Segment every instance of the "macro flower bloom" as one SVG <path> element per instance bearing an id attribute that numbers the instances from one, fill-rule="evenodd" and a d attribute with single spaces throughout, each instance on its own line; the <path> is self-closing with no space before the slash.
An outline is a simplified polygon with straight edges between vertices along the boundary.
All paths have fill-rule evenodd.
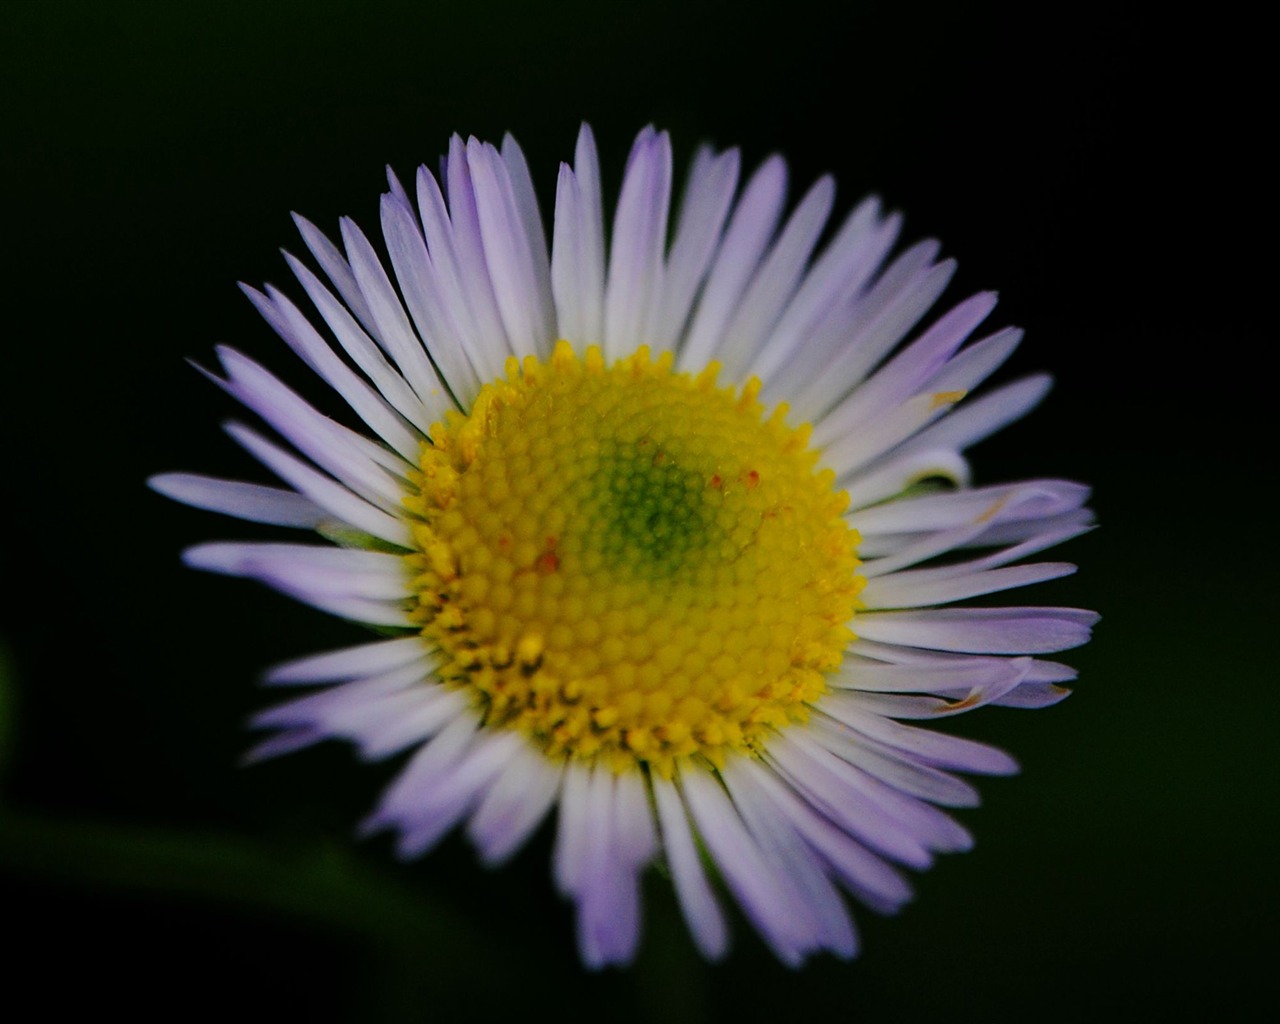
<path id="1" fill-rule="evenodd" d="M 1022 560 L 1090 528 L 1086 487 L 1055 479 L 971 488 L 964 449 L 1032 409 L 1050 384 L 1038 375 L 967 398 L 1012 352 L 1022 335 L 1011 327 L 968 341 L 996 304 L 993 293 L 973 295 L 917 330 L 955 270 L 927 240 L 890 259 L 901 217 L 865 199 L 819 249 L 835 188 L 824 176 L 785 218 L 787 171 L 780 157 L 767 159 L 740 188 L 738 151 L 696 153 L 668 241 L 674 177 L 668 136 L 647 127 L 634 142 L 607 237 L 596 145 L 584 125 L 572 165 L 561 165 L 550 248 L 523 153 L 509 136 L 500 147 L 454 137 L 438 178 L 420 167 L 412 194 L 392 175 L 380 208 L 386 260 L 352 221 L 341 221 L 341 249 L 302 217 L 296 222 L 321 274 L 286 256 L 328 334 L 276 288 L 244 289 L 271 327 L 362 419 L 372 437 L 325 416 L 252 359 L 222 347 L 220 384 L 284 440 L 233 422 L 226 431 L 287 485 L 283 488 L 176 473 L 150 481 L 165 496 L 231 516 L 319 533 L 319 543 L 207 543 L 185 552 L 190 566 L 259 580 L 305 603 L 392 635 L 271 669 L 269 684 L 318 688 L 258 715 L 264 757 L 343 737 L 371 759 L 412 752 L 364 828 L 396 832 L 399 854 L 417 857 L 460 824 L 489 865 L 507 859 L 555 809 L 554 881 L 575 904 L 580 954 L 589 966 L 629 962 L 640 938 L 639 876 L 662 858 L 697 947 L 712 959 L 728 947 L 720 882 L 780 959 L 792 966 L 818 950 L 852 957 L 858 942 L 840 888 L 881 913 L 897 910 L 911 895 L 900 868 L 925 869 L 937 853 L 968 849 L 970 834 L 940 808 L 975 805 L 976 791 L 954 773 L 1009 774 L 1017 767 L 1001 750 L 922 726 L 988 703 L 1034 709 L 1062 699 L 1071 669 L 1036 656 L 1085 643 L 1096 615 L 1065 607 L 955 607 L 956 602 L 1066 575 L 1073 565 Z"/>

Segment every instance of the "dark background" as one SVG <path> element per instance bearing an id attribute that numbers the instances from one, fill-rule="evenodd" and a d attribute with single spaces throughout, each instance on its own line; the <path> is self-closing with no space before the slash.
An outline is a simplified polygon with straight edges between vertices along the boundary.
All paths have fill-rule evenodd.
<path id="1" fill-rule="evenodd" d="M 521 1011 L 630 1020 L 981 1020 L 1075 1020 L 1106 1011 L 1166 1020 L 1241 1019 L 1251 998 L 1267 996 L 1276 953 L 1275 703 L 1275 535 L 1274 328 L 1274 64 L 1263 28 L 1207 7 L 1194 22 L 1128 5 L 703 3 L 11 3 L 0 8 L 0 174 L 5 204 L 0 431 L 0 580 L 10 608 L 0 618 L 0 902 L 10 950 L 0 962 L 5 1000 L 38 1000 L 43 1012 L 124 1010 L 138 1019 L 182 1019 L 197 1012 L 323 1020 L 495 1019 Z M 263 665 L 362 635 L 252 585 L 183 571 L 179 550 L 204 538 L 262 536 L 262 530 L 170 504 L 143 488 L 146 475 L 173 468 L 266 479 L 216 426 L 239 410 L 183 363 L 228 341 L 301 383 L 291 356 L 233 288 L 235 279 L 293 287 L 276 247 L 302 251 L 287 214 L 296 208 L 330 231 L 348 213 L 374 233 L 385 162 L 405 176 L 443 151 L 450 133 L 519 137 L 548 212 L 558 161 L 570 157 L 579 121 L 593 123 L 613 196 L 633 133 L 648 121 L 671 130 L 680 168 L 700 141 L 742 145 L 749 166 L 776 149 L 790 158 L 795 192 L 826 170 L 838 175 L 841 212 L 870 190 L 907 213 L 906 241 L 936 234 L 962 265 L 948 298 L 1000 287 L 998 321 L 1024 325 L 1029 338 L 1002 377 L 1049 368 L 1059 383 L 1040 411 L 974 451 L 979 482 L 1049 474 L 1092 482 L 1102 529 L 1062 550 L 1083 572 L 1028 597 L 1101 610 L 1096 642 L 1067 658 L 1082 671 L 1073 699 L 1043 714 L 986 709 L 956 727 L 1016 752 L 1023 777 L 983 782 L 984 808 L 963 814 L 979 845 L 918 878 L 918 900 L 894 920 L 859 912 L 865 951 L 852 965 L 821 958 L 797 973 L 777 966 L 739 919 L 731 959 L 711 968 L 697 960 L 663 879 L 650 877 L 644 950 L 634 969 L 589 976 L 576 965 L 570 911 L 551 891 L 547 830 L 506 870 L 485 872 L 456 837 L 420 863 L 399 865 L 385 839 L 356 843 L 351 833 L 395 765 L 362 766 L 339 744 L 250 769 L 237 768 L 246 716 L 270 700 L 253 685 Z"/>

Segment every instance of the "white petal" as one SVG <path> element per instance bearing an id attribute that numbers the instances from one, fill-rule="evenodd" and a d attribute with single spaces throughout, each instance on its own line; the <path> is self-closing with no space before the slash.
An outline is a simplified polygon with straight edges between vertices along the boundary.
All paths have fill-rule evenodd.
<path id="1" fill-rule="evenodd" d="M 960 396 L 956 391 L 917 395 L 894 408 L 856 432 L 847 434 L 822 451 L 822 461 L 837 473 L 837 486 L 842 486 L 864 467 L 894 450 L 899 444 L 920 432 L 925 425 L 945 414 Z"/>
<path id="2" fill-rule="evenodd" d="M 1033 520 L 1047 511 L 1052 512 L 1057 503 L 1052 495 L 1047 496 L 1035 486 L 1008 489 L 994 501 L 956 502 L 944 507 L 954 516 L 953 524 L 934 532 L 904 534 L 879 557 L 867 557 L 861 574 L 869 580 L 895 574 L 901 575 L 901 570 L 963 547 L 983 544 L 990 539 L 993 527 L 1007 521 Z M 919 581 L 938 580 L 1002 565 L 1084 532 L 1086 527 L 1073 523 L 1065 527 L 1054 526 L 1011 547 L 982 559 L 914 572 L 905 578 Z M 968 509 L 970 514 L 964 518 L 954 514 Z M 853 516 L 855 522 L 862 523 L 864 513 Z M 883 517 L 874 517 L 875 509 L 865 516 L 881 521 Z M 902 517 L 904 523 L 911 518 L 910 509 Z M 974 508 L 983 509 L 975 515 Z"/>
<path id="3" fill-rule="evenodd" d="M 601 338 L 588 334 L 586 308 L 588 297 L 580 210 L 582 199 L 579 186 L 571 166 L 562 163 L 557 182 L 551 273 L 560 336 L 575 341 L 578 345 L 599 344 Z"/>
<path id="4" fill-rule="evenodd" d="M 458 262 L 458 276 L 468 298 L 470 308 L 477 321 L 479 337 L 489 339 L 495 353 L 500 348 L 510 355 L 521 355 L 506 332 L 485 255 L 475 190 L 466 147 L 461 138 L 456 135 L 451 138 L 445 168 L 453 243 Z"/>
<path id="5" fill-rule="evenodd" d="M 830 685 L 836 689 L 884 693 L 953 693 L 1005 688 L 1015 685 L 1025 678 L 1030 668 L 1029 659 L 1013 659 L 986 657 L 954 657 L 922 664 L 885 663 L 850 653 L 845 658 L 838 670 L 827 678 Z M 854 650 L 866 649 L 870 645 L 860 639 Z M 829 695 L 818 705 L 824 712 L 828 710 L 825 702 L 835 696 Z M 828 712 L 840 717 L 834 709 Z"/>
<path id="6" fill-rule="evenodd" d="M 425 741 L 458 716 L 467 712 L 466 701 L 460 694 L 437 685 L 417 687 L 413 699 L 377 724 L 368 726 L 357 736 L 351 737 L 359 746 L 362 757 L 367 760 L 380 760 Z"/>
<path id="7" fill-rule="evenodd" d="M 1022 708 L 1038 708 L 1054 705 L 1070 695 L 1071 690 L 1059 684 L 1077 679 L 1077 672 L 1069 666 L 1054 662 L 1031 658 L 1031 664 L 1026 676 L 1018 687 L 993 702 L 997 705 Z"/>
<path id="8" fill-rule="evenodd" d="M 531 264 L 535 280 L 535 287 L 550 340 L 554 341 L 558 335 L 552 314 L 553 305 L 551 293 L 549 256 L 546 237 L 539 206 L 532 179 L 523 150 L 509 133 L 504 135 L 501 151 L 502 158 L 507 168 L 518 217 L 523 227 L 523 232 L 530 250 Z"/>
<path id="9" fill-rule="evenodd" d="M 402 823 L 398 851 L 401 856 L 416 857 L 432 848 L 478 804 L 484 792 L 510 761 L 516 750 L 525 741 L 517 734 L 510 731 L 478 733 L 463 755 L 446 771 L 441 773 L 434 782 L 423 785 L 416 794 L 418 805 L 416 821 Z"/>
<path id="10" fill-rule="evenodd" d="M 368 727 L 398 716 L 404 709 L 424 700 L 433 702 L 442 694 L 446 696 L 457 693 L 427 682 L 419 665 L 410 663 L 293 699 L 260 712 L 250 722 L 254 728 L 283 728 L 312 727 L 328 735 L 360 739 Z"/>
<path id="11" fill-rule="evenodd" d="M 972 837 L 961 825 L 937 808 L 884 783 L 825 749 L 808 730 L 791 730 L 789 741 L 815 764 L 821 762 L 835 769 L 834 773 L 846 789 L 868 800 L 885 821 L 891 821 L 929 850 L 939 852 L 959 852 L 972 847 Z"/>
<path id="12" fill-rule="evenodd" d="M 934 720 L 969 711 L 989 703 L 1003 695 L 1000 691 L 985 690 L 975 699 L 948 700 L 942 697 L 918 695 L 862 694 L 847 695 L 860 711 L 864 711 L 887 718 L 911 720 Z M 1008 689 L 1013 690 L 1016 684 L 1009 684 Z M 833 715 L 837 706 L 833 704 Z"/>
<path id="13" fill-rule="evenodd" d="M 409 688 L 421 682 L 421 678 L 403 667 L 396 670 L 367 678 L 357 679 L 275 705 L 254 715 L 250 723 L 252 727 L 262 729 L 294 729 L 306 727 L 326 736 L 348 736 L 347 725 L 387 707 L 386 700 L 403 694 Z"/>
<path id="14" fill-rule="evenodd" d="M 993 705 L 1029 709 L 1036 709 L 1051 706 L 1063 700 L 1070 695 L 1071 689 L 1055 684 L 1030 682 L 1024 681 L 1021 685 L 994 702 Z"/>
<path id="15" fill-rule="evenodd" d="M 395 578 L 380 573 L 361 574 L 328 567 L 313 561 L 305 564 L 290 558 L 255 557 L 243 551 L 253 545 L 207 544 L 188 549 L 183 555 L 183 562 L 193 568 L 256 579 L 298 600 L 317 608 L 354 621 L 376 625 L 406 627 L 412 624 L 404 607 L 404 584 L 399 584 L 400 593 L 390 597 L 386 593 L 398 587 Z M 333 554 L 363 554 L 363 552 L 342 552 L 337 549 L 315 548 Z"/>
<path id="16" fill-rule="evenodd" d="M 619 851 L 624 861 L 629 864 L 642 865 L 652 860 L 658 849 L 658 839 L 654 819 L 654 815 L 644 777 L 637 771 L 619 774 L 616 781 L 617 839 Z"/>
<path id="17" fill-rule="evenodd" d="M 1047 682 L 1054 683 L 1071 681 L 1077 678 L 1078 672 L 1069 666 L 1059 663 L 1037 659 L 1032 659 L 1030 668 L 1024 682 Z"/>
<path id="18" fill-rule="evenodd" d="M 933 376 L 926 382 L 925 389 L 932 391 L 961 390 L 968 391 L 978 386 L 1008 358 L 1021 342 L 1024 332 L 1017 328 L 1005 328 L 991 335 L 971 344 L 952 358 Z"/>
<path id="19" fill-rule="evenodd" d="M 401 832 L 396 851 L 404 858 L 422 852 L 414 841 L 415 834 L 439 821 L 439 811 L 424 801 L 424 796 L 448 776 L 462 760 L 475 740 L 478 723 L 473 715 L 464 713 L 457 716 L 436 736 L 416 753 L 402 772 L 384 793 L 377 809 L 361 825 L 361 834 L 368 835 L 392 827 Z"/>
<path id="20" fill-rule="evenodd" d="M 307 727 L 302 727 L 281 732 L 255 745 L 241 757 L 240 762 L 242 766 L 249 766 L 273 758 L 296 752 L 321 742 L 331 737 L 318 730 Z"/>
<path id="21" fill-rule="evenodd" d="M 995 546 L 1007 544 L 1039 543 L 1042 538 L 1054 537 L 1053 543 L 1058 543 L 1090 531 L 1094 524 L 1094 515 L 1090 509 L 1080 508 L 1056 516 L 1039 519 L 1011 519 L 1005 522 L 994 522 L 967 546 Z"/>
<path id="22" fill-rule="evenodd" d="M 954 273 L 955 261 L 950 259 L 936 262 L 941 246 L 935 239 L 927 239 L 914 244 L 894 259 L 879 275 L 871 287 L 850 306 L 847 313 L 847 329 L 850 335 L 845 347 L 847 372 L 859 382 L 898 344 L 933 305 Z"/>
<path id="23" fill-rule="evenodd" d="M 672 782 L 655 775 L 652 784 L 666 858 L 683 915 L 700 953 L 709 960 L 719 960 L 728 949 L 728 931 L 723 913 L 707 880 L 700 861 L 687 813 Z"/>
<path id="24" fill-rule="evenodd" d="M 557 887 L 562 895 L 569 896 L 576 895 L 581 884 L 585 861 L 587 834 L 591 826 L 587 801 L 592 769 L 575 760 L 566 764 L 558 809 L 559 817 L 553 861 L 553 871 Z"/>
<path id="25" fill-rule="evenodd" d="M 412 203 L 407 191 L 389 163 L 385 168 L 389 190 L 389 195 L 395 199 L 398 203 L 412 210 Z"/>
<path id="26" fill-rule="evenodd" d="M 581 270 L 584 290 L 583 321 L 586 340 L 603 342 L 604 332 L 605 258 L 604 220 L 601 176 L 596 146 L 592 132 L 588 125 L 582 124 L 575 148 L 574 169 L 579 188 L 580 250 L 582 257 Z"/>
<path id="27" fill-rule="evenodd" d="M 584 865 L 578 891 L 578 930 L 579 946 L 585 966 L 595 969 L 610 964 L 625 965 L 634 958 L 639 938 L 639 897 L 638 872 L 648 858 L 640 849 L 628 848 L 627 837 L 636 833 L 636 824 L 630 813 L 633 809 L 625 796 L 623 778 L 603 768 L 595 768 L 591 779 L 588 794 L 588 812 L 591 825 L 585 838 Z M 652 815 L 646 805 L 640 810 L 646 820 Z"/>

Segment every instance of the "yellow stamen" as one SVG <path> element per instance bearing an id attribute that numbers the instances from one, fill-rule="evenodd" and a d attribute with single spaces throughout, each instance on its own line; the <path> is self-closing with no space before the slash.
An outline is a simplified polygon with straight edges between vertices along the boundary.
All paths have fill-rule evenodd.
<path id="1" fill-rule="evenodd" d="M 932 396 L 930 406 L 931 409 L 937 409 L 957 403 L 966 396 L 967 392 L 964 390 L 936 391 Z"/>
<path id="2" fill-rule="evenodd" d="M 853 636 L 849 628 L 862 584 L 855 553 L 858 537 L 840 516 L 849 501 L 807 446 L 809 427 L 787 428 L 784 406 L 765 417 L 756 379 L 736 390 L 717 387 L 714 363 L 697 376 L 673 371 L 670 352 L 653 359 L 645 347 L 608 367 L 595 346 L 580 359 L 563 340 L 549 359 L 508 360 L 506 378 L 484 386 L 467 417 L 456 413 L 433 428 L 413 480 L 419 492 L 408 501 L 417 551 L 406 557 L 417 598 L 413 616 L 440 657 L 442 679 L 472 695 L 487 727 L 519 729 L 550 757 L 589 759 L 621 772 L 643 764 L 667 776 L 678 760 L 697 755 L 719 766 L 727 754 L 759 752 L 771 730 L 804 720 Z"/>

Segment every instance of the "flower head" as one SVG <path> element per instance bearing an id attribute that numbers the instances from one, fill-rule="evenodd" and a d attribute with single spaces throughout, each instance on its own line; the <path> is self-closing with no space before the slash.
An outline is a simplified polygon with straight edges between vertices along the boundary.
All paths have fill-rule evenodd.
<path id="1" fill-rule="evenodd" d="M 191 566 L 258 579 L 310 605 L 396 635 L 275 667 L 269 683 L 320 687 L 257 716 L 273 734 L 254 753 L 275 756 L 334 736 L 351 740 L 371 759 L 412 752 L 365 827 L 395 831 L 401 855 L 418 856 L 460 823 L 488 864 L 508 858 L 556 808 L 555 882 L 577 905 L 579 947 L 588 965 L 628 962 L 639 942 L 639 875 L 663 858 L 696 944 L 710 958 L 725 952 L 728 932 L 711 876 L 718 876 L 777 955 L 792 965 L 819 949 L 850 957 L 857 940 L 839 888 L 886 913 L 910 897 L 899 867 L 927 868 L 935 853 L 967 849 L 970 835 L 938 807 L 973 805 L 977 793 L 952 772 L 1004 774 L 1016 767 L 1000 750 L 916 725 L 990 703 L 1035 708 L 1061 700 L 1071 669 L 1034 656 L 1083 644 L 1096 616 L 1063 607 L 952 607 L 956 602 L 1068 574 L 1072 565 L 1020 561 L 1089 528 L 1085 487 L 1053 479 L 973 489 L 962 451 L 1036 405 L 1049 383 L 1038 376 L 966 398 L 1019 344 L 1012 328 L 965 344 L 996 304 L 989 292 L 962 301 L 905 342 L 944 289 L 955 266 L 926 241 L 889 260 L 901 219 L 866 199 L 815 256 L 835 195 L 830 178 L 818 181 L 785 220 L 786 165 L 772 157 L 738 190 L 738 152 L 698 151 L 668 246 L 673 164 L 666 134 L 643 130 L 629 158 L 607 248 L 597 152 L 584 126 L 573 165 L 561 166 L 550 253 L 526 162 L 517 144 L 453 140 L 439 179 L 421 167 L 413 198 L 393 175 L 381 209 L 388 265 L 354 223 L 342 221 L 342 250 L 299 217 L 303 239 L 327 281 L 287 256 L 327 335 L 275 288 L 245 292 L 288 345 L 346 401 L 373 437 L 327 418 L 247 356 L 221 348 L 222 385 L 287 443 L 234 423 L 227 431 L 287 485 L 286 489 L 184 474 L 159 475 L 151 485 L 179 501 L 249 520 L 319 532 L 322 543 L 213 543 L 186 552 Z"/>

